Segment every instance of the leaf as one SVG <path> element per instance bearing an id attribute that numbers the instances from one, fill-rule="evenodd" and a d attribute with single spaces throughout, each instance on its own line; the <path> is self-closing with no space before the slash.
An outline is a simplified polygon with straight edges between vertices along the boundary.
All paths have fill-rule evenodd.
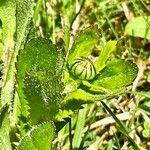
<path id="1" fill-rule="evenodd" d="M 68 26 L 65 26 L 64 29 L 64 36 L 63 40 L 65 44 L 65 51 L 67 52 L 69 47 L 70 39 L 70 31 Z"/>
<path id="2" fill-rule="evenodd" d="M 1 108 L 0 113 L 0 149 L 3 150 L 12 150 L 11 145 L 9 134 L 10 130 L 9 114 L 8 113 L 8 105 L 5 105 Z"/>
<path id="3" fill-rule="evenodd" d="M 66 110 L 71 111 L 77 110 L 82 108 L 82 105 L 85 104 L 91 103 L 97 101 L 104 99 L 109 99 L 117 95 L 118 96 L 120 94 L 124 93 L 124 90 L 118 90 L 114 91 L 111 93 L 100 93 L 98 94 L 91 91 L 91 94 L 89 90 L 89 92 L 79 88 L 75 91 L 67 95 L 66 96 L 64 100 L 63 99 L 61 106 L 62 104 L 62 111 L 64 108 L 65 112 Z M 60 115 L 59 117 L 60 119 L 61 114 L 58 115 Z"/>
<path id="4" fill-rule="evenodd" d="M 144 105 L 139 106 L 144 110 L 145 110 L 150 113 L 150 100 L 149 98 L 147 102 L 146 100 L 143 104 Z"/>
<path id="5" fill-rule="evenodd" d="M 96 71 L 97 73 L 103 69 L 106 65 L 106 63 L 108 59 L 110 56 L 110 55 L 115 49 L 117 42 L 115 41 L 108 41 L 104 47 L 103 48 L 101 52 L 99 57 L 98 58 L 94 63 L 94 65 L 96 69 Z"/>
<path id="6" fill-rule="evenodd" d="M 54 139 L 55 129 L 53 124 L 49 122 L 45 122 L 45 123 L 35 126 L 29 131 L 23 139 L 22 139 L 17 147 L 17 150 L 51 150 L 52 143 L 53 137 Z"/>
<path id="7" fill-rule="evenodd" d="M 150 118 L 148 121 L 147 119 L 144 123 L 144 129 L 142 133 L 145 138 L 150 138 Z"/>
<path id="8" fill-rule="evenodd" d="M 26 34 L 27 36 L 27 27 L 30 21 L 32 15 L 33 9 L 33 1 L 31 0 L 13 0 L 11 5 L 10 5 L 12 8 L 12 10 L 7 11 L 7 15 L 6 18 L 8 17 L 10 12 L 14 12 L 12 16 L 13 19 L 16 15 L 15 23 L 14 21 L 12 26 L 12 24 L 8 24 L 10 25 L 8 26 L 12 28 L 14 26 L 16 27 L 15 40 L 15 47 L 13 44 L 13 47 L 10 52 L 10 50 L 8 50 L 9 53 L 7 54 L 6 52 L 6 57 L 8 54 L 8 58 L 5 60 L 4 65 L 5 68 L 3 72 L 3 87 L 1 93 L 2 104 L 4 104 L 8 102 L 10 102 L 10 100 L 12 100 L 15 81 L 15 70 L 16 72 L 15 66 L 16 58 L 21 45 L 24 45 Z M 5 32 L 7 33 L 11 32 L 9 30 Z M 6 20 L 6 22 L 4 23 L 10 22 Z M 7 3 L 9 1 L 6 1 L 6 5 Z M 6 62 L 7 66 L 5 66 L 5 64 Z M 4 7 L 7 8 L 7 6 Z M 9 3 L 8 4 L 9 6 Z"/>
<path id="9" fill-rule="evenodd" d="M 72 46 L 70 50 L 69 56 L 68 57 L 68 61 L 69 65 L 72 65 L 74 61 L 75 58 L 86 57 L 88 57 L 92 51 L 95 45 L 98 41 L 99 40 L 98 29 L 97 30 L 96 26 L 91 26 L 93 27 L 89 27 L 82 31 L 78 33 L 77 37 L 76 37 Z"/>
<path id="10" fill-rule="evenodd" d="M 17 88 L 18 94 L 20 98 L 21 104 L 21 109 L 22 113 L 25 117 L 28 116 L 28 110 L 30 115 L 30 119 L 33 124 L 40 122 L 46 121 L 53 118 L 55 116 L 59 109 L 59 101 L 63 98 L 62 95 L 63 86 L 61 82 L 62 76 L 62 69 L 63 61 L 61 53 L 57 49 L 51 42 L 50 40 L 40 38 L 36 38 L 31 40 L 27 43 L 27 44 L 24 50 L 21 51 L 18 57 L 17 68 L 17 81 L 18 85 Z"/>
<path id="11" fill-rule="evenodd" d="M 135 78 L 137 74 L 137 66 L 133 63 L 132 62 L 118 59 L 111 60 L 108 64 L 100 73 L 91 84 L 94 86 L 97 86 L 102 87 L 109 90 L 116 90 L 120 88 L 128 85 L 132 83 L 132 82 Z"/>
<path id="12" fill-rule="evenodd" d="M 125 32 L 130 35 L 135 37 L 139 37 L 147 39 L 150 39 L 150 16 L 140 16 L 138 17 L 137 17 L 128 22 L 125 28 Z"/>
<path id="13" fill-rule="evenodd" d="M 107 150 L 113 150 L 114 143 L 112 139 L 110 140 L 109 141 L 107 146 Z M 118 150 L 120 150 L 119 148 Z"/>
<path id="14" fill-rule="evenodd" d="M 16 16 L 15 18 L 16 10 L 16 5 L 15 0 L 10 0 L 4 1 L 6 0 L 1 0 L 0 5 L 0 19 L 2 22 L 2 38 L 0 42 L 2 44 L 1 47 L 1 52 L 0 59 L 4 62 L 3 65 L 3 74 L 2 79 L 3 77 L 2 84 L 2 88 L 3 86 L 1 97 L 1 102 L 2 106 L 6 104 L 10 99 L 10 90 L 12 90 L 11 81 L 6 85 L 6 83 L 8 71 L 9 66 L 12 54 L 14 50 L 14 34 L 16 30 Z"/>
<path id="15" fill-rule="evenodd" d="M 61 106 L 62 106 L 60 111 L 59 112 L 56 117 L 57 121 L 63 121 L 65 117 L 66 118 L 67 118 L 74 113 L 75 110 L 81 109 L 83 104 L 88 104 L 96 101 L 97 99 L 97 101 L 103 98 L 107 98 L 108 96 L 107 94 L 102 95 L 98 94 L 100 95 L 92 94 L 87 92 L 82 89 L 78 88 L 80 89 L 77 89 L 77 90 L 67 94 L 63 101 L 61 102 Z"/>
<path id="16" fill-rule="evenodd" d="M 62 106 L 64 110 L 69 110 L 68 115 L 71 114 L 70 110 L 73 111 L 81 108 L 83 103 L 84 104 L 85 104 L 97 101 L 98 100 L 104 99 L 106 98 L 107 99 L 114 96 L 125 92 L 125 88 L 124 87 L 128 85 L 133 81 L 136 76 L 137 72 L 137 66 L 129 61 L 126 61 L 118 59 L 115 59 L 110 62 L 107 65 L 91 82 L 86 81 L 82 81 L 82 85 L 81 83 L 77 90 L 75 90 L 67 94 L 63 102 L 62 101 Z M 67 113 L 63 111 L 60 113 L 58 118 L 60 119 L 60 117 L 62 113 L 62 117 L 67 114 Z"/>
<path id="17" fill-rule="evenodd" d="M 104 96 L 105 95 L 100 95 L 96 94 L 98 95 L 90 93 L 89 93 L 82 89 L 77 89 L 77 90 L 73 92 L 66 96 L 64 101 L 63 102 L 71 103 L 72 100 L 72 105 L 69 104 L 68 108 L 76 107 L 77 106 L 81 106 L 81 104 L 91 103 L 92 102 L 96 100 L 98 100 Z"/>
<path id="18" fill-rule="evenodd" d="M 0 19 L 2 22 L 2 38 L 1 40 L 3 45 L 3 49 L 1 51 L 0 59 L 4 59 L 4 52 L 12 51 L 14 44 L 14 39 L 13 37 L 15 32 L 16 26 L 16 16 L 15 18 L 16 10 L 16 5 L 15 0 L 1 0 L 0 3 Z"/>
<path id="19" fill-rule="evenodd" d="M 32 15 L 33 15 L 33 1 L 31 0 L 16 0 L 16 7 L 17 5 L 16 15 L 17 21 L 16 19 L 17 23 L 17 27 L 16 31 L 17 29 L 16 36 L 16 43 L 15 48 L 18 53 L 18 50 L 20 47 L 23 41 L 23 44 L 26 40 L 25 39 L 28 33 L 29 29 L 27 28 L 30 23 Z"/>

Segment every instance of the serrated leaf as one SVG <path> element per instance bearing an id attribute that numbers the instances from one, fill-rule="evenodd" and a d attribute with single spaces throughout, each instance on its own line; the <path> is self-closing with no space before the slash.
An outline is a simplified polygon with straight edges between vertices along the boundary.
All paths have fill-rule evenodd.
<path id="1" fill-rule="evenodd" d="M 70 66 L 74 61 L 75 58 L 86 57 L 88 57 L 92 51 L 95 45 L 98 41 L 99 40 L 98 29 L 94 26 L 90 27 L 89 27 L 78 33 L 78 34 L 74 41 L 72 48 L 71 47 L 70 52 L 68 58 L 68 62 Z"/>
<path id="2" fill-rule="evenodd" d="M 9 116 L 8 109 L 8 105 L 5 105 L 1 108 L 0 113 L 0 149 L 3 150 L 12 150 L 11 145 L 9 134 L 10 130 L 10 125 Z"/>
<path id="3" fill-rule="evenodd" d="M 150 39 L 150 16 L 140 16 L 138 17 L 137 17 L 128 22 L 125 28 L 125 32 L 130 35 L 135 37 L 139 37 L 143 38 Z"/>
<path id="4" fill-rule="evenodd" d="M 24 43 L 25 41 L 25 37 L 27 36 L 28 30 L 27 32 L 27 27 L 29 24 L 31 20 L 31 18 L 33 14 L 33 1 L 31 0 L 16 0 L 16 5 L 17 9 L 16 10 L 17 26 L 16 39 L 16 43 L 17 41 L 15 48 L 17 52 L 20 47 L 23 41 Z"/>
<path id="5" fill-rule="evenodd" d="M 55 116 L 59 109 L 59 101 L 61 100 L 62 96 L 62 85 L 61 80 L 62 76 L 62 69 L 63 61 L 61 57 L 62 57 L 60 53 L 55 46 L 55 45 L 52 44 L 50 40 L 46 39 L 39 38 L 35 38 L 35 39 L 30 40 L 27 44 L 24 50 L 23 49 L 18 57 L 17 68 L 18 74 L 17 72 L 18 92 L 22 107 L 22 113 L 26 116 L 28 115 L 28 111 L 29 111 L 30 117 L 31 122 L 35 124 L 39 122 L 45 121 L 51 119 Z"/>
<path id="6" fill-rule="evenodd" d="M 13 29 L 14 25 L 16 30 L 15 36 L 13 35 L 12 34 L 12 38 L 15 38 L 15 46 L 13 43 L 12 49 L 8 49 L 8 53 L 6 50 L 6 58 L 4 64 L 5 70 L 4 68 L 3 75 L 3 81 L 2 85 L 3 87 L 1 93 L 1 97 L 3 105 L 4 104 L 8 102 L 10 102 L 10 100 L 12 100 L 15 81 L 15 70 L 16 72 L 15 66 L 16 58 L 21 45 L 22 44 L 24 44 L 26 35 L 27 33 L 27 27 L 30 21 L 29 20 L 31 19 L 33 8 L 33 1 L 31 0 L 11 0 L 11 5 L 9 4 L 10 0 L 9 1 L 5 1 L 6 4 L 12 7 L 12 10 L 7 10 L 7 16 L 5 16 L 6 18 L 11 17 L 16 19 L 14 19 L 15 21 L 11 24 L 9 24 L 9 21 L 6 20 L 5 23 L 8 23 L 9 26 L 10 27 Z M 11 16 L 10 17 L 10 12 L 13 12 L 13 15 Z M 7 34 L 11 31 L 7 30 L 9 31 L 5 31 Z M 3 8 L 5 9 L 8 7 L 6 6 Z M 12 41 L 10 45 L 9 43 L 9 46 L 12 45 Z M 8 66 L 5 66 L 5 62 L 6 64 Z"/>
<path id="7" fill-rule="evenodd" d="M 47 122 L 36 126 L 32 128 L 20 142 L 18 146 L 17 145 L 17 150 L 51 150 L 51 147 L 52 141 L 54 137 L 55 133 L 55 129 L 53 124 L 49 122 Z"/>
<path id="8" fill-rule="evenodd" d="M 118 59 L 115 59 L 108 63 L 108 64 L 100 73 L 91 84 L 95 86 L 103 87 L 104 88 L 110 90 L 116 90 L 120 88 L 128 85 L 132 83 L 132 82 L 135 78 L 137 74 L 137 66 L 133 63 L 132 62 Z"/>

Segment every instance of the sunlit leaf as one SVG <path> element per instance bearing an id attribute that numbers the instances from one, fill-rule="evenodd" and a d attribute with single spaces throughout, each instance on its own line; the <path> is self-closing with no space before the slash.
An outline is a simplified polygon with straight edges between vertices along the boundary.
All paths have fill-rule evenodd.
<path id="1" fill-rule="evenodd" d="M 0 111 L 0 149 L 3 150 L 12 150 L 11 145 L 9 134 L 10 130 L 10 125 L 9 116 L 8 109 L 8 105 L 6 105 L 2 107 Z"/>
<path id="2" fill-rule="evenodd" d="M 74 41 L 72 48 L 71 47 L 70 52 L 68 57 L 68 61 L 69 65 L 72 65 L 74 61 L 75 58 L 85 57 L 87 58 L 89 56 L 93 49 L 96 43 L 98 42 L 99 38 L 98 29 L 94 26 L 90 27 L 89 27 L 78 33 L 78 34 Z"/>
<path id="3" fill-rule="evenodd" d="M 2 85 L 3 87 L 1 92 L 1 96 L 2 104 L 4 104 L 11 101 L 13 97 L 14 88 L 15 80 L 15 64 L 17 55 L 21 45 L 26 41 L 25 38 L 28 32 L 27 31 L 27 27 L 30 21 L 32 15 L 33 9 L 33 1 L 31 0 L 10 0 L 6 1 L 1 1 L 2 6 L 1 4 L 2 18 L 6 18 L 4 19 L 2 19 L 2 23 L 4 26 L 4 41 L 3 41 L 6 45 L 4 49 L 5 53 L 4 67 L 3 72 L 3 77 L 2 75 L 3 80 Z M 15 44 L 14 42 L 15 40 Z"/>
<path id="4" fill-rule="evenodd" d="M 8 79 L 8 69 L 10 64 L 9 64 L 12 54 L 14 50 L 14 36 L 16 29 L 16 16 L 15 18 L 16 10 L 16 4 L 15 0 L 1 0 L 0 3 L 0 19 L 2 23 L 2 38 L 0 41 L 1 45 L 0 50 L 0 58 L 3 62 L 4 60 L 3 67 L 3 74 L 2 79 L 3 77 L 2 84 L 3 88 L 1 94 L 1 104 L 4 105 L 8 102 L 10 101 L 12 94 L 11 96 L 10 91 L 12 91 L 12 81 Z M 7 82 L 8 84 L 5 83 Z"/>
<path id="5" fill-rule="evenodd" d="M 13 38 L 16 28 L 16 16 L 15 18 L 16 10 L 16 5 L 15 0 L 1 0 L 0 3 L 0 19 L 2 23 L 2 38 L 0 42 L 2 42 L 3 46 L 3 49 L 0 50 L 0 59 L 4 59 L 4 54 L 1 52 L 6 52 L 11 49 L 12 51 L 14 44 L 14 36 Z"/>
<path id="6" fill-rule="evenodd" d="M 100 55 L 96 61 L 95 63 L 94 61 L 94 65 L 98 74 L 99 70 L 100 71 L 106 66 L 108 58 L 109 58 L 111 53 L 114 51 L 115 51 L 116 45 L 117 42 L 115 41 L 108 41 L 101 51 Z"/>
<path id="7" fill-rule="evenodd" d="M 73 145 L 73 149 L 79 149 L 80 147 L 80 145 L 82 141 L 83 132 L 82 132 L 84 128 L 86 117 L 86 113 L 88 109 L 86 108 L 88 108 L 87 105 L 84 105 L 84 108 L 80 110 L 79 110 L 77 119 L 76 124 L 75 132 L 74 135 L 72 145 Z"/>
<path id="8" fill-rule="evenodd" d="M 128 22 L 125 28 L 125 32 L 130 35 L 135 37 L 139 37 L 143 38 L 150 39 L 150 16 L 140 16 L 138 17 L 137 17 Z"/>
<path id="9" fill-rule="evenodd" d="M 150 118 L 148 121 L 147 119 L 144 123 L 144 129 L 142 133 L 145 138 L 150 138 Z"/>
<path id="10" fill-rule="evenodd" d="M 22 50 L 18 58 L 17 67 L 17 72 L 18 70 L 17 76 L 18 88 L 17 88 L 21 103 L 22 107 L 22 112 L 26 116 L 29 110 L 29 112 L 31 121 L 34 123 L 41 122 L 47 120 L 52 119 L 58 111 L 59 109 L 59 102 L 62 98 L 62 87 L 63 87 L 61 82 L 62 74 L 62 68 L 63 62 L 61 54 L 57 49 L 51 42 L 50 40 L 39 38 L 35 39 L 33 39 L 29 41 L 24 50 Z"/>
<path id="11" fill-rule="evenodd" d="M 132 83 L 132 82 L 135 78 L 137 74 L 137 66 L 133 63 L 132 62 L 118 59 L 115 59 L 111 61 L 110 62 L 100 73 L 91 84 L 95 86 L 99 86 L 104 88 L 106 89 L 113 90 L 117 90 L 117 89 L 128 85 Z"/>

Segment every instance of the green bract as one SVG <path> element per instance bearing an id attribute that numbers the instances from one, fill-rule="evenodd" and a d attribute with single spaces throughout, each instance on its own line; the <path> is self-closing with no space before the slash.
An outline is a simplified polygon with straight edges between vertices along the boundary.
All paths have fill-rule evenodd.
<path id="1" fill-rule="evenodd" d="M 73 75 L 80 79 L 86 80 L 90 80 L 94 78 L 96 74 L 96 71 L 94 66 L 91 60 L 83 57 L 75 59 L 73 64 L 72 64 L 71 68 L 70 68 Z"/>

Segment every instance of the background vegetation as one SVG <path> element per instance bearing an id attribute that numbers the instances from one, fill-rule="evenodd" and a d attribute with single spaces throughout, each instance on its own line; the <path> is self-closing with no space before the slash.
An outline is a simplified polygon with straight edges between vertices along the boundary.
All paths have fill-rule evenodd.
<path id="1" fill-rule="evenodd" d="M 38 130 L 31 131 L 31 135 L 34 135 L 40 139 L 40 127 L 43 131 L 43 134 L 47 134 L 47 137 L 50 142 L 53 138 L 52 147 L 53 150 L 67 150 L 71 149 L 76 150 L 84 149 L 89 150 L 128 150 L 133 149 L 148 150 L 150 147 L 150 100 L 150 35 L 150 4 L 149 0 L 127 0 L 123 1 L 115 0 L 40 0 L 34 1 L 34 12 L 29 9 L 25 10 L 19 7 L 19 0 L 15 1 L 19 13 L 15 14 L 15 10 L 10 7 L 11 13 L 3 13 L 3 0 L 0 0 L 0 39 L 0 43 L 1 66 L 2 86 L 5 81 L 7 86 L 1 87 L 1 125 L 0 136 L 1 142 L 5 132 L 8 128 L 4 126 L 8 119 L 3 119 L 7 110 L 11 111 L 9 106 L 7 106 L 7 100 L 14 99 L 13 111 L 9 114 L 12 121 L 10 134 L 13 149 L 24 149 L 24 143 L 29 140 L 25 133 L 31 128 L 31 124 L 28 124 L 26 118 L 21 117 L 19 109 L 14 109 L 15 106 L 21 106 L 15 103 L 19 99 L 18 95 L 24 96 L 24 80 L 25 72 L 21 70 L 28 70 L 28 75 L 25 80 L 26 88 L 25 93 L 30 99 L 34 99 L 32 93 L 37 93 L 35 89 L 30 87 L 35 86 L 42 81 L 43 91 L 51 98 L 57 99 L 63 95 L 55 95 L 48 94 L 56 91 L 50 90 L 46 90 L 56 86 L 56 90 L 63 93 L 64 88 L 61 82 L 61 67 L 64 65 L 62 60 L 66 58 L 62 52 L 66 54 L 68 49 L 71 49 L 72 44 L 80 33 L 90 27 L 90 33 L 96 29 L 99 34 L 99 43 L 94 48 L 93 54 L 96 58 L 98 54 L 110 40 L 115 42 L 112 49 L 116 46 L 116 51 L 112 50 L 114 55 L 109 55 L 107 59 L 110 60 L 114 58 L 126 60 L 124 62 L 118 61 L 114 68 L 118 68 L 128 61 L 137 65 L 138 71 L 134 80 L 130 85 L 126 83 L 126 78 L 122 77 L 122 81 L 125 81 L 126 90 L 121 90 L 101 98 L 103 102 L 92 99 L 92 103 L 81 105 L 80 101 L 76 103 L 66 104 L 62 110 L 55 110 L 48 112 L 49 110 L 37 105 L 34 101 L 29 102 L 32 124 L 34 125 L 42 118 L 46 120 L 50 119 L 57 113 L 55 119 L 60 122 L 55 122 L 56 129 L 53 128 L 53 123 L 47 127 L 47 124 L 39 125 Z M 57 48 L 63 50 L 58 54 L 58 57 L 51 58 L 58 63 L 54 64 L 46 58 L 51 57 L 46 50 L 48 43 L 51 49 L 55 50 L 55 46 L 42 39 L 50 39 L 54 45 L 55 43 Z M 44 53 L 40 61 L 33 67 L 37 68 L 32 70 L 34 61 L 31 53 L 38 52 L 38 49 L 45 49 Z M 27 35 L 24 43 L 36 36 L 41 38 L 31 41 L 25 48 L 25 52 L 18 55 L 17 51 L 24 48 L 22 40 L 23 35 Z M 15 82 L 11 75 L 15 67 L 17 70 L 16 78 L 18 86 L 15 88 L 18 94 L 11 89 L 11 85 Z M 11 37 L 17 37 L 16 40 L 15 50 L 12 54 L 8 52 L 4 52 L 5 48 L 9 47 L 10 49 L 14 46 L 11 42 Z M 40 74 L 44 69 L 42 71 L 42 61 L 49 65 L 43 67 L 49 68 L 53 71 Z M 16 14 L 22 19 L 16 21 L 17 26 L 12 23 Z M 51 78 L 47 80 L 47 78 L 55 74 L 55 80 L 58 79 L 58 83 L 53 83 Z M 26 136 L 25 142 L 19 147 L 19 140 Z M 32 21 L 28 22 L 29 19 L 23 19 L 19 16 L 28 16 L 32 18 Z M 68 84 L 65 80 L 67 80 L 67 74 L 64 70 L 63 75 L 65 84 Z M 130 74 L 126 74 L 126 66 L 121 71 L 126 75 L 129 80 Z M 15 62 L 14 66 L 10 64 L 10 69 L 4 62 Z M 52 109 L 57 107 L 59 104 L 51 102 Z M 117 79 L 114 84 L 111 79 L 110 85 L 117 87 Z M 22 31 L 25 27 L 30 30 L 28 35 L 25 31 Z M 39 150 L 42 150 L 44 144 L 38 144 Z M 35 48 L 39 39 L 41 43 L 37 49 Z M 131 81 L 136 71 L 131 71 Z M 27 109 L 24 109 L 23 116 L 27 116 Z M 30 8 L 31 3 L 26 3 L 25 7 Z M 5 150 L 9 150 L 11 147 L 5 147 L 0 145 Z M 40 70 L 39 74 L 33 74 L 35 70 Z M 9 24 L 14 25 L 8 32 Z M 8 7 L 14 4 L 9 0 Z M 24 25 L 19 26 L 19 22 L 25 22 Z M 55 73 L 54 67 L 60 68 Z M 75 99 L 72 95 L 67 99 Z M 70 79 L 72 86 L 76 86 Z M 111 46 L 106 48 L 111 51 Z M 27 106 L 23 100 L 23 106 Z M 9 23 L 4 26 L 4 22 Z M 12 59 L 17 57 L 17 61 Z M 49 112 L 52 116 L 47 116 Z M 64 56 L 62 59 L 59 55 Z M 53 137 L 55 132 L 58 133 Z M 32 11 L 33 15 L 29 15 Z M 37 110 L 41 110 L 41 114 Z M 22 121 L 15 121 L 19 119 Z M 41 115 L 40 118 L 37 114 Z M 7 68 L 9 68 L 9 74 Z M 86 86 L 90 86 L 85 83 Z M 9 57 L 11 55 L 14 57 Z M 6 132 L 6 137 L 8 136 Z"/>
<path id="2" fill-rule="evenodd" d="M 144 18 L 150 14 L 150 2 L 146 0 L 117 1 L 109 0 L 86 0 L 74 1 L 70 0 L 66 1 L 54 1 L 47 2 L 41 6 L 44 9 L 37 9 L 40 13 L 37 18 L 37 13 L 35 11 L 34 20 L 36 20 L 36 25 L 39 29 L 39 34 L 50 37 L 55 43 L 61 40 L 67 25 L 70 27 L 72 36 L 76 35 L 77 32 L 93 24 L 97 24 L 101 34 L 101 39 L 102 43 L 110 40 L 117 40 L 116 56 L 123 59 L 130 60 L 136 63 L 139 69 L 137 77 L 129 88 L 133 91 L 149 91 L 150 87 L 149 74 L 149 66 L 150 62 L 149 58 L 150 54 L 150 31 L 148 31 L 146 39 L 145 36 L 145 26 L 149 30 L 150 26 L 150 22 L 146 21 L 148 25 L 144 26 L 144 21 L 143 19 L 138 22 L 135 21 L 131 26 L 135 33 L 128 33 L 127 24 L 136 17 Z M 98 101 L 93 104 L 86 105 L 85 108 L 77 112 L 72 119 L 73 147 L 78 147 L 77 149 L 99 150 L 108 149 L 130 149 L 128 141 L 120 133 L 116 127 L 116 125 L 108 113 L 103 108 Z M 130 131 L 130 135 L 141 149 L 149 149 L 149 137 L 150 129 L 149 129 L 143 125 L 149 124 L 149 115 L 150 108 L 149 95 L 139 94 L 121 94 L 114 98 L 110 99 L 107 103 L 115 115 L 124 122 Z M 54 144 L 58 144 L 58 148 L 65 150 L 69 149 L 69 141 L 68 124 L 59 133 L 58 138 L 54 140 Z"/>

